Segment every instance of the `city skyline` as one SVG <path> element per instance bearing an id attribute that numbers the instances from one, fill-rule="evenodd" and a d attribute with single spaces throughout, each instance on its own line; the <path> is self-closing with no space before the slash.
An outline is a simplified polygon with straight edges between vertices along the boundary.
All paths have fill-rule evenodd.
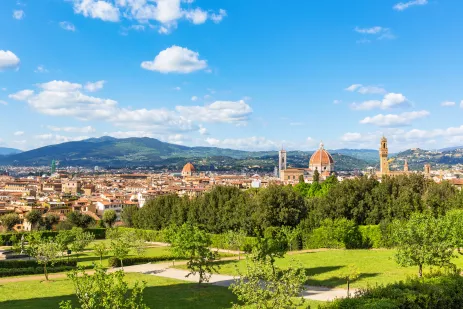
<path id="1" fill-rule="evenodd" d="M 102 136 L 125 137 L 153 137 L 167 142 L 189 146 L 207 146 L 247 150 L 278 150 L 283 146 L 288 150 L 316 150 L 322 139 L 328 149 L 349 148 L 377 149 L 382 134 L 388 136 L 390 149 L 394 152 L 410 148 L 436 149 L 463 145 L 463 97 L 459 85 L 463 80 L 458 74 L 463 67 L 458 55 L 462 53 L 461 38 L 463 23 L 458 17 L 463 4 L 435 0 L 389 1 L 376 2 L 361 0 L 351 3 L 340 1 L 321 3 L 299 2 L 297 8 L 269 2 L 264 6 L 256 1 L 223 1 L 159 0 L 155 1 L 87 0 L 33 2 L 7 0 L 0 5 L 0 25 L 3 29 L 0 44 L 0 146 L 27 150 L 51 144 Z"/>

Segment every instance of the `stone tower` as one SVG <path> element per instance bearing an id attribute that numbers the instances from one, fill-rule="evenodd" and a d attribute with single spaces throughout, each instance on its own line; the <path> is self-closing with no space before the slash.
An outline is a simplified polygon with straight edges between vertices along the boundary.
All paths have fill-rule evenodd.
<path id="1" fill-rule="evenodd" d="M 281 176 L 281 171 L 286 170 L 287 164 L 287 154 L 285 150 L 283 149 L 282 148 L 279 152 L 279 172 Z"/>
<path id="2" fill-rule="evenodd" d="M 404 172 L 409 172 L 408 160 L 405 160 L 404 167 Z"/>
<path id="3" fill-rule="evenodd" d="M 380 149 L 379 148 L 380 162 L 380 168 L 381 174 L 385 175 L 389 173 L 388 151 L 387 140 L 384 136 L 383 136 L 381 140 Z"/>

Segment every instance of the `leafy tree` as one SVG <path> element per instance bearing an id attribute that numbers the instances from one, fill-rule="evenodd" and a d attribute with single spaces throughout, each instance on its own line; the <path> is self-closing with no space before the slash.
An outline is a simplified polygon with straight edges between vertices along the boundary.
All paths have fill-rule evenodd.
<path id="1" fill-rule="evenodd" d="M 226 235 L 225 235 L 228 247 L 238 251 L 238 256 L 240 261 L 240 257 L 241 249 L 245 243 L 246 239 L 246 234 L 244 230 L 235 231 L 229 230 L 231 231 L 228 231 Z"/>
<path id="2" fill-rule="evenodd" d="M 199 279 L 198 284 L 204 282 L 208 282 L 213 272 L 217 272 L 217 266 L 213 265 L 217 257 L 216 253 L 212 252 L 209 248 L 212 242 L 209 234 L 193 225 L 185 223 L 177 229 L 176 233 L 170 237 L 171 245 L 171 249 L 176 256 L 181 256 L 188 257 L 187 267 L 190 271 L 187 276 L 199 274 Z"/>
<path id="3" fill-rule="evenodd" d="M 271 265 L 273 270 L 275 271 L 274 263 L 276 258 L 283 258 L 288 250 L 288 241 L 285 235 L 280 228 L 268 228 L 265 232 L 263 237 L 257 237 L 257 243 L 253 249 L 254 254 L 254 258 L 261 261 L 269 261 Z"/>
<path id="4" fill-rule="evenodd" d="M 103 218 L 102 218 L 105 224 L 110 228 L 112 228 L 113 224 L 115 223 L 117 219 L 117 215 L 115 211 L 111 209 L 110 210 L 106 210 L 103 214 Z"/>
<path id="5" fill-rule="evenodd" d="M 314 173 L 313 174 L 313 182 L 318 183 L 320 179 L 320 174 L 318 170 L 319 169 L 315 169 Z"/>
<path id="6" fill-rule="evenodd" d="M 47 230 L 51 230 L 55 224 L 56 225 L 59 221 L 60 219 L 58 215 L 53 213 L 49 213 L 41 220 L 43 221 L 39 224 L 41 225 Z"/>
<path id="7" fill-rule="evenodd" d="M 300 175 L 298 179 L 299 181 L 299 183 L 305 183 L 304 175 Z"/>
<path id="8" fill-rule="evenodd" d="M 124 233 L 117 229 L 107 230 L 107 236 L 110 240 L 110 244 L 111 250 L 115 257 L 120 260 L 123 269 L 123 260 L 130 254 L 132 240 L 129 233 Z"/>
<path id="9" fill-rule="evenodd" d="M 0 217 L 0 222 L 3 227 L 8 231 L 11 231 L 16 224 L 20 223 L 20 220 L 18 215 L 14 213 L 10 213 L 12 214 L 7 214 Z"/>
<path id="10" fill-rule="evenodd" d="M 88 228 L 88 226 L 94 222 L 94 219 L 88 215 L 87 214 L 83 214 L 79 212 L 70 212 L 67 216 L 67 220 L 69 220 L 74 226 L 82 228 Z"/>
<path id="11" fill-rule="evenodd" d="M 349 265 L 346 269 L 341 275 L 341 277 L 345 279 L 347 282 L 347 296 L 349 299 L 350 295 L 350 286 L 351 282 L 357 280 L 359 276 L 359 272 L 357 267 L 354 265 Z"/>
<path id="12" fill-rule="evenodd" d="M 31 226 L 31 229 L 35 229 L 33 228 L 40 222 L 42 218 L 42 213 L 39 211 L 34 209 L 27 213 L 25 217 L 28 222 L 30 222 Z"/>
<path id="13" fill-rule="evenodd" d="M 293 228 L 285 226 L 284 225 L 281 229 L 281 231 L 285 236 L 287 240 L 289 248 L 289 251 L 292 251 L 292 246 L 295 240 L 301 235 L 301 231 L 299 227 Z"/>
<path id="14" fill-rule="evenodd" d="M 79 307 L 73 307 L 71 301 L 64 301 L 60 303 L 60 309 L 111 309 L 115 308 L 122 309 L 148 309 L 143 299 L 143 291 L 145 287 L 145 283 L 136 282 L 133 287 L 129 287 L 128 283 L 124 279 L 125 275 L 123 271 L 119 271 L 108 274 L 105 269 L 96 267 L 94 275 L 87 274 L 83 269 L 74 270 L 68 274 L 68 278 L 73 282 L 77 299 L 79 304 Z"/>
<path id="15" fill-rule="evenodd" d="M 74 240 L 70 243 L 69 247 L 70 249 L 78 254 L 84 250 L 94 239 L 94 234 L 93 234 L 89 232 L 84 232 L 82 229 L 78 228 L 73 228 L 73 230 L 71 230 L 74 234 Z"/>
<path id="16" fill-rule="evenodd" d="M 70 230 L 62 230 L 55 236 L 55 241 L 58 246 L 61 253 L 70 249 L 69 247 L 74 240 L 75 242 L 75 239 L 76 235 L 74 231 Z"/>
<path id="17" fill-rule="evenodd" d="M 58 258 L 60 250 L 58 244 L 51 239 L 41 239 L 36 246 L 33 252 L 38 264 L 43 266 L 44 270 L 44 274 L 47 281 L 49 280 L 48 276 L 47 267 L 49 265 L 53 266 L 56 262 Z"/>
<path id="18" fill-rule="evenodd" d="M 94 253 L 98 256 L 100 257 L 100 265 L 102 264 L 102 260 L 103 256 L 107 254 L 109 252 L 109 248 L 106 246 L 105 242 L 98 242 L 94 244 L 93 249 Z"/>
<path id="19" fill-rule="evenodd" d="M 261 259 L 254 255 L 250 255 L 246 261 L 246 271 L 243 273 L 238 270 L 239 278 L 229 288 L 236 294 L 239 301 L 243 302 L 247 306 L 252 306 L 258 309 L 283 309 L 298 308 L 303 305 L 304 300 L 300 295 L 303 290 L 303 285 L 307 279 L 304 270 L 298 267 L 294 267 L 294 262 L 291 262 L 288 269 L 275 271 L 274 267 L 269 257 Z M 241 306 L 234 304 L 232 308 L 240 308 Z"/>
<path id="20" fill-rule="evenodd" d="M 122 210 L 121 218 L 125 226 L 130 227 L 134 227 L 135 225 L 136 217 L 138 213 L 139 209 L 138 206 L 133 205 L 129 205 L 129 206 L 124 207 L 123 212 Z"/>
<path id="21" fill-rule="evenodd" d="M 418 276 L 422 278 L 424 265 L 435 266 L 451 266 L 451 259 L 453 256 L 454 246 L 451 235 L 451 230 L 447 220 L 438 219 L 434 218 L 431 214 L 427 213 L 416 213 L 412 215 L 409 221 L 402 223 L 396 221 L 393 229 L 395 241 L 397 244 L 396 260 L 400 266 L 418 266 Z"/>

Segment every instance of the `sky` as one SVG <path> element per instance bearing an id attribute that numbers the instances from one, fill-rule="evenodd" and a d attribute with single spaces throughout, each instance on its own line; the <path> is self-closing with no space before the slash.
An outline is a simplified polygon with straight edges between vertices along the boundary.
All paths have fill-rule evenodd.
<path id="1" fill-rule="evenodd" d="M 168 142 L 190 146 L 210 146 L 249 150 L 311 150 L 317 148 L 322 140 L 327 149 L 350 148 L 378 148 L 383 133 L 388 139 L 391 152 L 416 147 L 431 149 L 463 145 L 463 18 L 463 1 L 455 0 L 350 0 L 315 1 L 197 0 L 0 0 L 0 146 L 27 150 L 47 145 L 101 136 L 126 137 L 152 137 Z"/>

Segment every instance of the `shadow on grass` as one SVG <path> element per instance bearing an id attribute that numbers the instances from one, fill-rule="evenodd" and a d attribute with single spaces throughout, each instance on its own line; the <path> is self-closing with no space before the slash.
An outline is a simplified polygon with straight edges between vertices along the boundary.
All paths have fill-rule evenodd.
<path id="1" fill-rule="evenodd" d="M 161 308 L 172 309 L 195 308 L 211 309 L 224 308 L 232 308 L 232 302 L 238 302 L 236 298 L 228 288 L 209 285 L 198 286 L 196 283 L 182 283 L 162 286 L 149 286 L 144 289 L 144 298 L 145 302 L 149 308 Z M 74 295 L 65 295 L 57 297 L 46 297 L 23 300 L 13 300 L 0 302 L 0 308 L 16 309 L 59 308 L 59 303 L 62 301 L 72 300 L 74 307 L 77 303 Z"/>
<path id="2" fill-rule="evenodd" d="M 347 284 L 347 280 L 344 278 L 338 276 L 334 276 L 326 279 L 314 279 L 311 277 L 309 277 L 306 283 L 307 285 L 314 286 L 319 286 L 332 288 L 345 286 Z M 351 280 L 350 284 L 356 284 L 354 283 L 363 279 L 374 277 L 375 277 L 381 274 L 379 273 L 361 273 L 355 280 Z"/>

